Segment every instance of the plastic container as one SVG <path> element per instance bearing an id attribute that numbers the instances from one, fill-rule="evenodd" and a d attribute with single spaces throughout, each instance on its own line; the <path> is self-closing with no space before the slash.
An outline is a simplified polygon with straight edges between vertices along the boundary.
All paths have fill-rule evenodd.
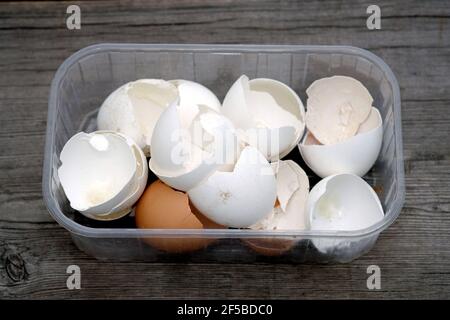
<path id="1" fill-rule="evenodd" d="M 128 44 L 101 44 L 85 48 L 70 56 L 59 68 L 52 83 L 49 101 L 48 118 L 43 176 L 43 195 L 48 208 L 54 219 L 69 231 L 76 245 L 82 250 L 99 259 L 108 260 L 178 261 L 186 259 L 197 262 L 217 261 L 222 262 L 252 262 L 256 261 L 301 262 L 348 262 L 360 256 L 371 249 L 380 233 L 384 230 L 399 216 L 404 200 L 404 176 L 402 148 L 399 87 L 395 77 L 389 68 L 381 59 L 369 52 L 355 47 L 333 46 L 200 45 Z M 81 130 L 95 131 L 96 112 L 107 95 L 122 84 L 139 78 L 190 79 L 206 85 L 222 99 L 230 86 L 241 74 L 277 79 L 289 85 L 306 101 L 305 90 L 316 79 L 333 75 L 346 75 L 360 80 L 369 90 L 374 98 L 374 105 L 380 110 L 383 120 L 383 145 L 378 160 L 374 167 L 364 178 L 378 193 L 385 212 L 384 220 L 364 230 L 348 232 L 272 231 L 225 229 L 221 230 L 135 229 L 133 216 L 107 224 L 98 223 L 85 218 L 70 208 L 57 176 L 60 152 L 65 143 L 72 135 Z M 313 244 L 325 240 L 328 248 L 326 252 L 319 251 Z M 296 149 L 290 157 L 301 162 L 301 167 L 306 168 Z M 312 186 L 319 179 L 308 171 Z"/>

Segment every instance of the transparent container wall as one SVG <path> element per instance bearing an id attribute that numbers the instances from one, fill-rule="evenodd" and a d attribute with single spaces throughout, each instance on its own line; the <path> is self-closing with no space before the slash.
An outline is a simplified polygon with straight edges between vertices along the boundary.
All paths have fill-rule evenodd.
<path id="1" fill-rule="evenodd" d="M 103 101 L 111 92 L 124 83 L 141 78 L 186 79 L 201 83 L 210 88 L 222 99 L 230 87 L 239 76 L 245 74 L 251 78 L 264 77 L 280 80 L 292 87 L 306 104 L 306 89 L 315 79 L 335 75 L 343 75 L 356 78 L 366 86 L 374 98 L 373 105 L 380 110 L 384 124 L 383 144 L 379 158 L 373 169 L 364 177 L 375 189 L 387 214 L 398 215 L 398 201 L 403 197 L 399 194 L 397 159 L 403 155 L 397 153 L 401 149 L 395 136 L 400 130 L 400 122 L 394 120 L 394 107 L 394 96 L 395 84 L 391 83 L 384 67 L 367 57 L 365 51 L 342 47 L 310 47 L 304 46 L 282 47 L 222 46 L 218 47 L 172 46 L 100 45 L 73 56 L 70 64 L 66 61 L 65 72 L 52 89 L 55 106 L 49 106 L 49 112 L 54 112 L 53 127 L 48 130 L 47 143 L 53 143 L 53 153 L 46 158 L 50 163 L 46 174 L 51 182 L 48 203 L 55 208 L 51 211 L 53 215 L 64 215 L 73 220 L 79 215 L 70 208 L 58 180 L 57 171 L 61 149 L 69 138 L 79 130 L 94 131 L 96 112 Z M 194 261 L 255 261 L 264 260 L 300 262 L 309 261 L 325 262 L 340 261 L 350 261 L 369 250 L 375 242 L 378 234 L 364 235 L 358 238 L 344 239 L 340 237 L 323 239 L 319 237 L 310 236 L 299 239 L 295 237 L 287 237 L 284 242 L 279 239 L 250 239 L 227 238 L 213 239 L 203 247 L 189 253 L 168 254 L 146 239 L 122 235 L 117 227 L 117 238 L 95 237 L 95 233 L 84 234 L 71 227 L 75 243 L 83 250 L 100 259 L 160 261 L 166 259 L 180 259 L 185 256 Z M 272 240 L 282 247 L 277 249 L 277 244 L 263 243 Z M 261 243 L 271 250 L 257 248 Z M 318 181 L 317 177 L 311 177 L 312 181 Z"/>

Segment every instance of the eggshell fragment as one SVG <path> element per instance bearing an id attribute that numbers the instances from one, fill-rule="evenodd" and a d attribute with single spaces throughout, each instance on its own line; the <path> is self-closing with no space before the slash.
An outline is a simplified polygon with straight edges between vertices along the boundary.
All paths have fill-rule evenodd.
<path id="1" fill-rule="evenodd" d="M 134 153 L 137 161 L 136 166 L 137 164 L 135 175 L 133 179 L 134 183 L 130 189 L 131 191 L 128 197 L 119 204 L 114 210 L 120 212 L 130 212 L 130 205 L 134 205 L 138 201 L 144 190 L 147 184 L 148 178 L 148 170 L 147 159 L 144 154 L 142 150 L 135 144 L 132 145 L 132 150 Z"/>
<path id="2" fill-rule="evenodd" d="M 240 150 L 232 123 L 221 115 L 208 107 L 195 105 L 187 106 L 173 104 L 164 111 L 156 124 L 151 144 L 152 156 L 149 163 L 150 169 L 165 183 L 178 190 L 186 191 L 192 188 L 219 168 L 235 161 Z"/>
<path id="3" fill-rule="evenodd" d="M 308 97 L 307 101 L 306 124 L 307 128 L 315 137 L 319 141 L 325 145 L 330 145 L 345 141 L 356 134 L 360 126 L 367 118 L 371 110 L 373 99 L 368 90 L 357 80 L 350 77 L 342 76 L 332 76 L 334 77 L 324 78 L 314 81 L 306 91 Z"/>
<path id="4" fill-rule="evenodd" d="M 192 229 L 215 228 L 223 227 L 211 221 L 190 207 L 188 197 L 185 193 L 174 190 L 159 180 L 154 182 L 145 190 L 136 207 L 135 214 L 136 224 L 138 228 L 145 229 Z M 149 237 L 144 239 L 149 244 L 161 250 L 172 252 L 187 252 L 197 250 L 205 247 L 213 241 L 212 239 L 198 238 L 177 238 Z"/>
<path id="5" fill-rule="evenodd" d="M 130 138 L 118 133 L 103 131 L 98 131 L 91 133 L 81 132 L 73 136 L 65 145 L 60 155 L 61 165 L 58 169 L 58 176 L 64 191 L 70 203 L 71 207 L 88 217 L 98 220 L 110 220 L 119 218 L 130 212 L 132 207 L 142 193 L 147 182 L 148 170 L 145 157 L 142 151 Z"/>
<path id="6" fill-rule="evenodd" d="M 232 172 L 226 171 L 217 171 L 193 188 L 188 191 L 189 197 L 195 207 L 203 214 L 212 220 L 222 225 L 238 228 L 247 227 L 255 223 L 269 214 L 273 208 L 276 198 L 276 182 L 274 174 L 268 162 L 258 150 L 252 147 L 246 147 L 242 152 Z"/>
<path id="7" fill-rule="evenodd" d="M 271 164 L 276 176 L 277 184 L 277 197 L 279 205 L 275 207 L 269 215 L 252 226 L 251 229 L 272 230 L 304 230 L 307 226 L 308 220 L 305 215 L 306 205 L 306 200 L 308 196 L 309 188 L 309 180 L 306 174 L 298 164 L 291 160 L 281 161 Z"/>
<path id="8" fill-rule="evenodd" d="M 284 157 L 295 147 L 302 135 L 305 127 L 304 120 L 304 107 L 300 99 L 294 91 L 283 83 L 275 80 L 262 78 L 249 80 L 248 76 L 242 75 L 231 87 L 225 97 L 223 102 L 222 109 L 223 114 L 229 118 L 238 130 L 238 136 L 246 143 L 257 148 L 267 159 L 272 161 Z"/>
<path id="9" fill-rule="evenodd" d="M 288 239 L 268 238 L 252 238 L 250 239 L 245 239 L 244 242 L 254 251 L 262 255 L 269 256 L 278 256 L 285 253 L 289 250 L 295 245 L 296 241 Z"/>
<path id="10" fill-rule="evenodd" d="M 309 190 L 309 181 L 306 174 L 297 163 L 291 160 L 281 161 L 279 161 L 271 164 L 276 176 L 277 182 L 277 201 L 272 211 L 269 215 L 250 227 L 251 229 L 268 230 L 303 230 L 307 228 L 308 222 L 308 218 L 306 215 L 306 201 Z M 245 239 L 244 242 L 253 250 L 261 254 L 269 256 L 274 256 L 282 254 L 290 249 L 295 245 L 296 241 L 290 239 L 270 238 L 272 239 L 257 238 L 253 239 Z"/>
<path id="11" fill-rule="evenodd" d="M 331 145 L 321 145 L 309 131 L 307 133 L 299 147 L 302 157 L 307 165 L 319 176 L 323 178 L 330 175 L 342 173 L 349 173 L 361 176 L 365 175 L 372 167 L 378 158 L 382 143 L 382 120 L 378 109 L 372 107 L 370 115 L 360 127 L 358 133 L 354 136 L 342 142 Z"/>
<path id="12" fill-rule="evenodd" d="M 178 90 L 174 85 L 166 81 L 158 79 L 140 79 L 126 84 L 118 88 L 107 97 L 100 108 L 97 119 L 97 123 L 99 130 L 109 130 L 126 134 L 136 142 L 146 155 L 149 155 L 150 149 L 150 143 L 152 136 L 154 127 L 161 113 L 172 103 L 178 99 Z"/>
<path id="13" fill-rule="evenodd" d="M 202 105 L 207 106 L 215 111 L 220 112 L 221 104 L 219 100 L 215 94 L 211 90 L 199 83 L 187 80 L 179 79 L 174 80 L 170 80 L 169 82 L 177 87 L 179 93 L 181 105 L 186 104 Z"/>
<path id="14" fill-rule="evenodd" d="M 369 184 L 358 176 L 351 174 L 339 174 L 327 177 L 315 185 L 308 196 L 306 208 L 311 230 L 324 231 L 351 231 L 365 229 L 377 223 L 383 219 L 384 215 L 383 209 L 379 200 L 376 194 Z M 333 249 L 338 246 L 348 246 L 350 241 L 337 239 L 338 238 L 314 238 L 313 242 L 319 251 L 326 252 Z"/>

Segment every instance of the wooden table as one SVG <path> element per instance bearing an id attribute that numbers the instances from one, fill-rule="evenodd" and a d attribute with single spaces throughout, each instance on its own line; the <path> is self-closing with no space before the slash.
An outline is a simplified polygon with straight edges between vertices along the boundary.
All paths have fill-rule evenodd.
<path id="1" fill-rule="evenodd" d="M 67 2 L 0 2 L 0 298 L 308 298 L 450 298 L 450 1 L 375 1 L 381 8 L 381 30 L 368 30 L 366 25 L 368 1 L 241 1 L 179 1 L 135 1 L 96 1 L 80 2 L 82 30 L 68 30 L 65 23 Z M 100 263 L 81 252 L 74 246 L 68 233 L 50 217 L 42 199 L 41 179 L 49 86 L 56 69 L 70 54 L 83 47 L 100 42 L 327 44 L 352 45 L 368 49 L 382 58 L 390 65 L 399 81 L 402 95 L 402 115 L 406 177 L 406 202 L 400 217 L 381 237 L 371 252 L 350 264 L 340 265 L 235 264 L 149 263 Z M 82 268 L 82 290 L 66 289 L 66 267 L 73 263 Z M 366 288 L 367 267 L 373 264 L 380 266 L 382 290 L 371 291 Z"/>

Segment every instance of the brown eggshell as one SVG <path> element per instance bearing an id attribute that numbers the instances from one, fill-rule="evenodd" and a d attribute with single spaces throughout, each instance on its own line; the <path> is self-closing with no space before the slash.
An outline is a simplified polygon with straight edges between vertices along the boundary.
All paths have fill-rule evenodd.
<path id="1" fill-rule="evenodd" d="M 136 227 L 146 229 L 192 229 L 215 228 L 223 228 L 202 215 L 194 208 L 190 206 L 187 194 L 173 189 L 159 180 L 157 180 L 147 187 L 137 204 L 135 212 Z M 180 253 L 194 251 L 208 246 L 214 239 L 194 238 L 154 238 L 148 237 L 143 240 L 152 246 L 164 251 Z"/>
<path id="2" fill-rule="evenodd" d="M 296 241 L 284 239 L 270 239 L 256 238 L 254 239 L 247 239 L 243 240 L 251 249 L 260 254 L 268 256 L 277 256 L 282 254 L 291 249 L 294 245 Z"/>

